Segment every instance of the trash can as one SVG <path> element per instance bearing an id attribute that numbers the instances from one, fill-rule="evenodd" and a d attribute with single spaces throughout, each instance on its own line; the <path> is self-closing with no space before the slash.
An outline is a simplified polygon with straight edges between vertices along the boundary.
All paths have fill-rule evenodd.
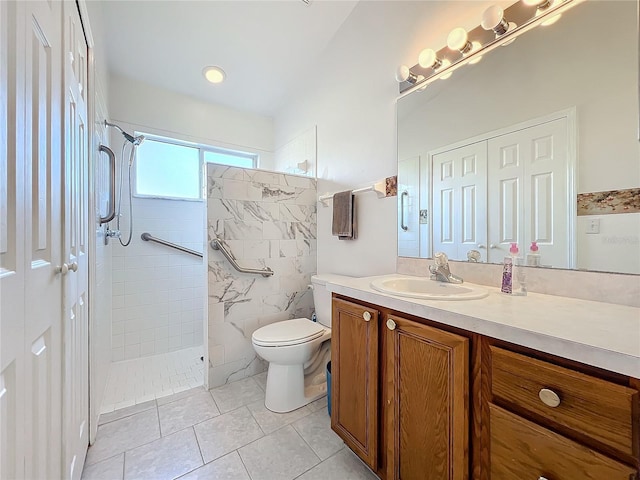
<path id="1" fill-rule="evenodd" d="M 326 368 L 327 393 L 327 403 L 328 415 L 331 416 L 331 361 L 329 361 Z"/>

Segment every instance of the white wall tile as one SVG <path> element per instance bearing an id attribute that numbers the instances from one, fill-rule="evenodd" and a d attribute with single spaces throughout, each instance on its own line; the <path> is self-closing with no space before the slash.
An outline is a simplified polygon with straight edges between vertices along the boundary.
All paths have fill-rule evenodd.
<path id="1" fill-rule="evenodd" d="M 188 322 L 203 324 L 204 267 L 201 260 L 160 245 L 142 241 L 137 233 L 133 238 L 130 246 L 125 248 L 113 241 L 112 303 L 113 307 L 112 340 L 115 344 L 112 351 L 112 361 L 162 353 L 194 345 L 196 328 L 192 327 L 191 336 L 182 341 L 180 313 L 183 307 L 188 306 L 190 311 Z M 198 251 L 204 250 L 203 234 L 204 202 L 186 202 L 157 199 L 133 198 L 133 204 L 136 232 L 148 232 L 154 236 L 176 242 Z M 201 298 L 198 311 L 192 307 L 197 288 L 200 288 Z M 177 329 L 170 336 L 169 327 L 171 317 Z M 188 299 L 188 305 L 182 303 Z"/>

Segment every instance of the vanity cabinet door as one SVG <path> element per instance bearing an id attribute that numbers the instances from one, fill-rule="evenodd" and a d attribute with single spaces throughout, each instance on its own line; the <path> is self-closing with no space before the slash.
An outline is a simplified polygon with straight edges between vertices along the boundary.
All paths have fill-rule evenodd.
<path id="1" fill-rule="evenodd" d="M 378 464 L 378 339 L 378 311 L 357 304 L 339 299 L 333 299 L 332 342 L 331 427 L 344 441 L 372 470 L 376 471 Z"/>
<path id="2" fill-rule="evenodd" d="M 469 339 L 458 335 L 395 316 L 388 315 L 386 319 L 386 343 L 387 421 L 386 425 L 387 467 L 386 479 L 411 480 L 467 480 L 469 473 L 468 456 L 469 422 Z"/>

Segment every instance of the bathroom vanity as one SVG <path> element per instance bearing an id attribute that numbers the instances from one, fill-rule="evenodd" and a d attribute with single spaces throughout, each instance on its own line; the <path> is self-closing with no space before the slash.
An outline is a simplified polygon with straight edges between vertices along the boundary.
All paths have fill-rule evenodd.
<path id="1" fill-rule="evenodd" d="M 326 286 L 333 292 L 332 357 L 332 428 L 381 479 L 443 479 L 626 480 L 640 478 L 640 312 L 637 308 L 537 294 L 521 297 L 504 296 L 492 288 L 487 298 L 462 302 L 408 299 L 377 292 L 369 286 L 376 277 L 359 279 L 343 277 Z"/>

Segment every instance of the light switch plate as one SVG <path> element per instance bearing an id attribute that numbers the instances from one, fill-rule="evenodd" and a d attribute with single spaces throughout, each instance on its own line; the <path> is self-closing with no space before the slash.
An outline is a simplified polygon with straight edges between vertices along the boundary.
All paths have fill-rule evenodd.
<path id="1" fill-rule="evenodd" d="M 599 234 L 600 232 L 600 219 L 592 219 L 588 221 L 586 231 L 587 234 Z"/>

